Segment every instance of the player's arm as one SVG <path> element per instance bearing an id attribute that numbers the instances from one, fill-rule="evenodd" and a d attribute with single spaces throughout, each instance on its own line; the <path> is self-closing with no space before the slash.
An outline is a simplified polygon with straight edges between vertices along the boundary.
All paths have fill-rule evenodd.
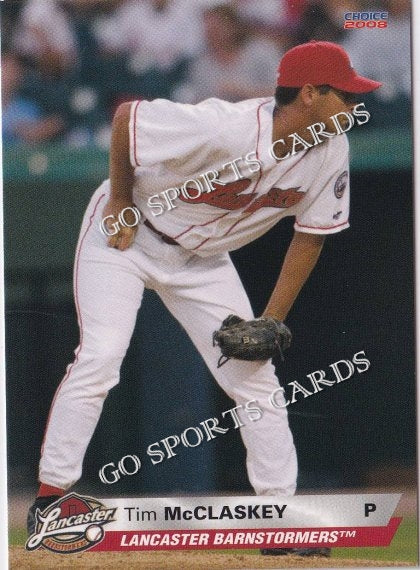
<path id="1" fill-rule="evenodd" d="M 266 308 L 264 312 L 264 316 L 271 316 L 283 321 L 285 320 L 295 300 L 316 264 L 324 244 L 325 236 L 317 234 L 311 234 L 296 231 L 287 251 L 279 277 Z"/>
<path id="2" fill-rule="evenodd" d="M 132 194 L 134 179 L 134 170 L 130 161 L 130 145 L 129 141 L 130 103 L 123 103 L 118 108 L 114 116 L 112 127 L 110 154 L 110 178 L 111 192 L 109 200 L 104 209 L 103 217 L 110 216 L 115 216 L 110 220 L 117 219 L 120 212 L 125 208 L 133 206 Z M 137 226 L 132 227 L 121 227 L 118 233 L 109 237 L 108 246 L 113 247 L 123 251 L 129 247 L 134 239 L 137 230 Z M 130 224 L 129 215 L 132 214 L 134 223 L 134 213 L 127 211 L 124 217 Z"/>

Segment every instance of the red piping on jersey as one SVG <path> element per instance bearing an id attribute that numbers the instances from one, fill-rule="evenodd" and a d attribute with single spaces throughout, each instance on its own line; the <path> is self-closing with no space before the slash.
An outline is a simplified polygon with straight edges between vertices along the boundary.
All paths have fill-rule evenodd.
<path id="1" fill-rule="evenodd" d="M 265 101 L 258 106 L 257 111 L 257 120 L 258 126 L 257 135 L 256 154 L 256 158 L 259 159 L 259 155 L 258 148 L 259 144 L 261 127 L 260 114 L 260 110 L 262 106 L 270 102 L 271 101 Z M 188 231 L 195 227 L 202 227 L 209 224 L 214 222 L 221 218 L 230 213 L 230 211 L 210 221 L 205 224 L 192 226 L 179 235 L 182 235 Z M 234 223 L 222 237 L 228 235 L 233 228 L 241 221 L 246 218 L 252 214 L 249 214 L 244 217 L 238 220 Z M 251 196 L 255 193 L 262 176 L 261 169 L 259 172 L 259 176 L 253 190 L 250 194 Z M 199 248 L 207 242 L 211 238 L 205 238 L 199 245 L 191 250 L 195 250 Z M 251 204 L 249 202 L 248 206 Z"/>
<path id="2" fill-rule="evenodd" d="M 295 221 L 295 224 L 300 227 L 310 229 L 314 229 L 325 230 L 334 229 L 342 226 L 347 224 L 348 222 L 348 220 L 338 225 L 324 227 L 310 226 L 302 225 Z"/>
<path id="3" fill-rule="evenodd" d="M 75 354 L 75 359 L 72 364 L 68 368 L 66 374 L 57 389 L 52 402 L 45 429 L 41 449 L 41 455 L 42 457 L 46 435 L 54 405 L 59 392 L 65 382 L 69 377 L 73 367 L 78 361 L 79 354 L 81 350 L 83 342 L 83 325 L 78 296 L 78 278 L 80 254 L 83 243 L 87 234 L 91 227 L 97 208 L 99 204 L 106 194 L 104 193 L 99 198 L 90 217 L 88 226 L 80 241 L 80 243 L 76 254 L 75 269 L 74 290 L 76 310 L 77 314 L 80 331 L 80 342 Z"/>
<path id="4" fill-rule="evenodd" d="M 200 244 L 193 248 L 192 247 L 192 251 L 196 250 L 197 249 L 203 245 L 208 241 L 209 241 L 210 237 L 206 238 L 200 243 Z"/>
<path id="5" fill-rule="evenodd" d="M 134 149 L 134 156 L 135 164 L 140 167 L 140 163 L 137 159 L 137 141 L 136 143 L 137 138 L 136 135 L 137 127 L 136 122 L 137 124 L 137 110 L 139 105 L 141 101 L 139 99 L 136 104 L 134 112 L 134 122 L 133 126 L 134 132 L 133 143 Z"/>
<path id="6" fill-rule="evenodd" d="M 250 213 L 236 221 L 222 237 L 224 237 L 229 234 L 234 227 L 242 221 L 252 215 L 253 212 Z"/>

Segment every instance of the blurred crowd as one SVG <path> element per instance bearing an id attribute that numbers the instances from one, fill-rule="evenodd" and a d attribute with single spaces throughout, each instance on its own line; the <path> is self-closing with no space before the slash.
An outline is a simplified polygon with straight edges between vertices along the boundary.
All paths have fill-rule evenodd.
<path id="1" fill-rule="evenodd" d="M 370 107 L 378 110 L 378 123 L 405 118 L 410 111 L 410 0 L 239 0 L 238 0 L 21 0 L 1 3 L 3 142 L 34 144 L 50 141 L 61 141 L 75 147 L 95 144 L 105 148 L 109 145 L 111 119 L 117 105 L 125 100 L 162 97 L 192 103 L 214 96 L 233 101 L 246 98 L 273 95 L 278 63 L 283 53 L 292 46 L 313 39 L 334 41 L 343 45 L 350 55 L 354 66 L 361 73 L 384 82 L 384 87 L 369 97 Z M 344 13 L 348 11 L 370 10 L 383 9 L 389 12 L 388 28 L 384 29 L 366 29 L 344 30 Z"/>

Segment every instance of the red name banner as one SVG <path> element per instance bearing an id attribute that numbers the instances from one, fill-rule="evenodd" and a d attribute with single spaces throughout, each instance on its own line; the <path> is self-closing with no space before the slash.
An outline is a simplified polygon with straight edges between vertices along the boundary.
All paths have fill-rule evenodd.
<path id="1" fill-rule="evenodd" d="M 160 550 L 233 549 L 317 547 L 354 547 L 389 546 L 397 530 L 402 518 L 392 517 L 387 526 L 298 528 L 232 529 L 182 530 L 115 531 L 106 531 L 103 540 L 97 545 L 92 547 L 89 551 L 137 551 Z"/>

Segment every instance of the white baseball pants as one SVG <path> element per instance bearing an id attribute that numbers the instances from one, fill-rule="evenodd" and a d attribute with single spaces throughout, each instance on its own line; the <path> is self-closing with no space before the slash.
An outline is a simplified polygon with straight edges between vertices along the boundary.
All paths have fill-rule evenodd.
<path id="1" fill-rule="evenodd" d="M 74 273 L 74 292 L 80 330 L 80 343 L 53 400 L 48 421 L 41 455 L 39 479 L 43 483 L 68 490 L 81 476 L 83 458 L 100 416 L 104 401 L 110 389 L 118 383 L 120 367 L 130 342 L 145 287 L 154 289 L 167 307 L 187 332 L 216 380 L 237 405 L 244 405 L 251 400 L 256 400 L 263 413 L 261 418 L 252 422 L 242 416 L 244 425 L 240 431 L 247 453 L 247 469 L 250 482 L 257 495 L 291 495 L 295 491 L 297 472 L 296 454 L 285 408 L 276 408 L 268 401 L 271 394 L 280 387 L 271 362 L 250 362 L 231 360 L 221 367 L 216 368 L 221 349 L 212 346 L 212 334 L 228 314 L 233 313 L 246 319 L 253 318 L 251 306 L 239 277 L 228 255 L 224 254 L 203 258 L 178 246 L 165 244 L 161 238 L 144 225 L 140 225 L 134 244 L 124 252 L 108 247 L 99 227 L 103 208 L 108 199 L 109 185 L 107 180 L 95 191 L 85 214 L 76 253 Z M 278 390 L 275 401 L 281 403 L 281 395 Z"/>

